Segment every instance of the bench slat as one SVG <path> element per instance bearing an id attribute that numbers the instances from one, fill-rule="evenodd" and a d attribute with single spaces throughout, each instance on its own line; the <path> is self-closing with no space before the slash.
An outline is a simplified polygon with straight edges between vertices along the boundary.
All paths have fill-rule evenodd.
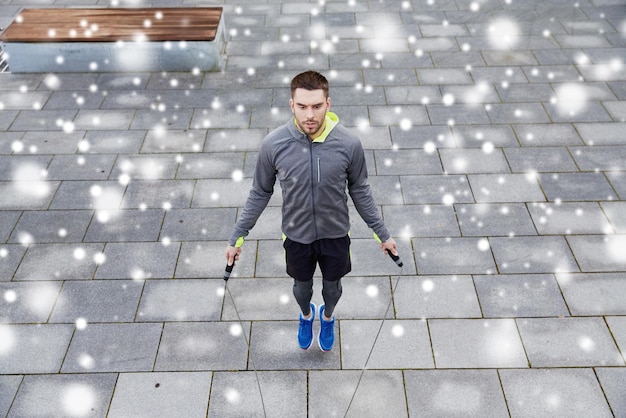
<path id="1" fill-rule="evenodd" d="M 148 8 L 126 9 L 74 9 L 70 8 L 52 9 L 24 9 L 17 20 L 10 25 L 0 37 L 3 42 L 98 42 L 133 41 L 137 40 L 152 41 L 211 41 L 215 39 L 223 8 L 211 8 Z M 150 26 L 143 25 L 146 20 L 150 20 Z"/>

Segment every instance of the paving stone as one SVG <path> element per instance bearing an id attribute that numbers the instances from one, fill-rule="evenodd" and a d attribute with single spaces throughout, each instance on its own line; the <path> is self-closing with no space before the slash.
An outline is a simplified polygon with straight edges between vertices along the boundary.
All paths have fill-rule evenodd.
<path id="1" fill-rule="evenodd" d="M 622 271 L 626 263 L 626 257 L 623 251 L 626 239 L 623 235 L 583 235 L 567 237 L 568 242 L 582 272 L 601 272 Z"/>
<path id="2" fill-rule="evenodd" d="M 381 324 L 382 320 L 362 320 L 356 321 L 340 320 L 341 335 L 342 369 L 361 369 L 365 367 L 369 369 L 428 368 L 434 368 L 434 365 L 426 321 L 404 320 L 388 320 Z"/>
<path id="3" fill-rule="evenodd" d="M 441 149 L 439 153 L 445 172 L 449 174 L 498 173 L 508 173 L 511 171 L 503 153 L 500 149 L 486 152 L 480 149 Z"/>
<path id="4" fill-rule="evenodd" d="M 248 353 L 249 349 L 242 333 L 246 333 L 245 339 L 250 340 L 249 322 L 242 326 L 239 322 L 167 322 L 164 326 L 157 357 L 154 367 L 155 371 L 189 371 L 246 370 L 250 367 Z M 257 369 L 263 369 L 260 365 L 255 354 L 254 362 Z"/>
<path id="5" fill-rule="evenodd" d="M 467 203 L 474 203 L 474 198 L 467 177 L 463 175 L 436 176 L 432 175 L 421 175 L 419 176 L 404 176 L 400 177 L 403 190 L 405 190 L 404 198 L 406 204 L 418 204 Z"/>
<path id="6" fill-rule="evenodd" d="M 542 202 L 546 200 L 543 192 L 539 186 L 537 179 L 534 175 L 514 174 L 470 174 L 468 179 L 472 189 L 474 197 L 477 203 L 502 203 L 525 202 Z"/>
<path id="7" fill-rule="evenodd" d="M 359 384 L 360 371 L 343 371 L 322 370 L 318 371 L 311 371 L 309 377 L 309 399 L 324 399 L 326 402 L 309 402 L 309 415 L 314 416 L 342 416 L 355 417 L 372 415 L 379 416 L 407 417 L 406 402 L 402 376 L 400 370 L 365 370 Z"/>
<path id="8" fill-rule="evenodd" d="M 29 181 L 20 181 L 0 182 L 0 196 L 4 197 L 0 202 L 0 210 L 42 210 L 48 208 L 59 187 L 60 182 L 44 181 L 39 180 Z M 35 167 L 24 167 L 27 172 Z"/>
<path id="9" fill-rule="evenodd" d="M 616 195 L 604 176 L 600 173 L 561 173 L 547 174 L 539 175 L 539 181 L 549 200 L 553 201 L 558 199 L 564 201 L 582 201 L 605 200 L 612 200 L 616 199 Z"/>
<path id="10" fill-rule="evenodd" d="M 626 205 L 622 202 L 602 202 L 600 205 L 604 213 L 608 219 L 613 230 L 618 233 L 622 233 L 626 232 Z"/>
<path id="11" fill-rule="evenodd" d="M 84 109 L 80 109 L 77 113 L 73 123 L 76 129 L 85 130 L 112 130 L 129 129 L 134 115 L 133 111 L 130 112 L 121 110 L 106 110 L 100 109 L 96 110 Z"/>
<path id="12" fill-rule="evenodd" d="M 421 85 L 439 85 L 444 84 L 448 85 L 463 84 L 472 84 L 471 78 L 467 72 L 463 69 L 454 69 L 439 68 L 435 69 L 418 69 L 417 72 L 418 78 Z"/>
<path id="13" fill-rule="evenodd" d="M 0 356 L 0 374 L 8 374 L 58 373 L 60 369 L 74 330 L 74 326 L 62 324 L 12 325 L 0 324 L 0 334 L 2 338 L 2 356 Z"/>
<path id="14" fill-rule="evenodd" d="M 223 278 L 225 264 L 224 251 L 226 247 L 226 242 L 224 241 L 194 242 L 182 242 L 175 273 L 175 278 Z M 247 278 L 255 276 L 255 265 L 257 257 L 257 241 L 247 241 L 242 248 L 243 251 L 238 262 L 233 270 L 231 277 L 245 277 Z"/>
<path id="15" fill-rule="evenodd" d="M 25 376 L 8 417 L 38 417 L 46 415 L 51 416 L 86 416 L 103 417 L 107 414 L 110 399 L 115 389 L 117 374 L 52 374 L 50 375 L 37 375 Z"/>
<path id="16" fill-rule="evenodd" d="M 507 160 L 511 167 L 511 172 L 577 172 L 579 169 L 570 155 L 567 149 L 548 147 L 536 147 L 531 148 L 525 147 L 523 148 L 508 148 L 503 150 Z"/>
<path id="17" fill-rule="evenodd" d="M 579 135 L 580 130 L 575 129 L 571 124 L 564 123 L 560 124 L 536 124 L 516 124 L 513 127 L 522 145 L 535 147 L 542 146 L 561 146 L 582 145 L 583 141 Z"/>
<path id="18" fill-rule="evenodd" d="M 605 174 L 614 190 L 616 190 L 618 194 L 621 198 L 626 195 L 626 175 L 622 172 L 610 172 Z"/>
<path id="19" fill-rule="evenodd" d="M 84 244 L 80 243 L 72 244 L 34 244 L 29 247 L 18 269 L 15 274 L 15 280 L 83 280 L 92 278 L 97 265 L 94 261 L 94 257 L 102 252 L 103 244 Z"/>
<path id="20" fill-rule="evenodd" d="M 335 324 L 335 345 L 332 351 L 328 352 L 321 351 L 316 343 L 308 350 L 303 350 L 298 347 L 297 339 L 298 321 L 258 321 L 253 324 L 250 342 L 250 355 L 253 360 L 257 370 L 299 370 L 322 369 L 340 369 L 339 347 L 340 337 L 338 320 Z M 315 321 L 313 330 L 316 337 L 319 332 L 319 321 Z"/>
<path id="21" fill-rule="evenodd" d="M 407 401 L 410 416 L 416 415 L 432 417 L 499 417 L 509 415 L 497 372 L 493 370 L 409 370 L 404 372 L 407 391 Z"/>
<path id="22" fill-rule="evenodd" d="M 458 125 L 469 124 L 467 125 L 489 124 L 489 119 L 488 114 L 482 105 L 478 104 L 463 104 L 441 105 L 434 104 L 432 105 L 427 105 L 428 112 L 431 123 L 437 125 Z"/>
<path id="23" fill-rule="evenodd" d="M 481 318 L 481 311 L 471 277 L 464 275 L 454 276 L 430 276 L 404 277 L 398 280 L 394 278 L 394 283 L 398 282 L 394 294 L 394 306 L 397 319 L 450 318 Z"/>
<path id="24" fill-rule="evenodd" d="M 579 415 L 585 415 L 593 411 L 594 416 L 601 417 L 608 417 L 612 416 L 597 380 L 592 369 L 577 368 L 573 369 L 539 369 L 517 370 L 503 370 L 499 371 L 503 388 L 509 407 L 510 415 L 517 417 L 535 417 L 539 416 L 562 417 L 569 417 Z"/>
<path id="25" fill-rule="evenodd" d="M 575 126 L 581 137 L 587 145 L 619 145 L 623 144 L 623 125 L 620 123 L 612 123 L 609 122 L 605 123 L 576 123 Z"/>
<path id="26" fill-rule="evenodd" d="M 111 178 L 118 179 L 123 175 L 128 176 L 132 179 L 154 180 L 161 179 L 173 179 L 179 166 L 179 157 L 174 155 L 156 155 L 149 154 L 145 155 L 126 155 L 118 158 L 110 176 Z"/>
<path id="27" fill-rule="evenodd" d="M 49 97 L 44 103 L 43 109 L 51 110 L 58 109 L 73 109 L 77 108 L 82 109 L 99 109 L 105 98 L 100 94 L 87 91 L 80 92 L 60 91 L 55 91 L 51 93 L 48 93 Z"/>
<path id="28" fill-rule="evenodd" d="M 106 324 L 88 323 L 84 329 L 77 329 L 69 348 L 62 369 L 62 373 L 107 372 L 130 372 L 151 371 L 154 365 L 157 350 L 161 336 L 163 325 L 158 323 L 152 324 L 120 323 Z"/>
<path id="29" fill-rule="evenodd" d="M 546 274 L 525 274 L 521 275 L 473 276 L 483 315 L 488 318 L 517 317 L 538 317 L 569 316 L 569 312 L 554 276 Z"/>
<path id="30" fill-rule="evenodd" d="M 343 291 L 341 299 L 334 312 L 336 319 L 361 319 L 394 318 L 392 303 L 390 281 L 389 277 L 360 277 L 351 275 L 342 279 L 342 285 Z M 321 293 L 322 282 L 318 279 L 314 285 L 314 292 L 313 301 L 318 306 L 324 303 Z M 399 277 L 392 278 L 393 282 L 392 286 L 397 287 Z M 289 319 L 293 319 L 293 314 Z"/>
<path id="31" fill-rule="evenodd" d="M 455 211 L 461 231 L 463 236 L 507 236 L 536 235 L 537 232 L 525 204 L 519 203 L 491 204 L 478 203 L 480 204 L 455 204 Z"/>
<path id="32" fill-rule="evenodd" d="M 368 106 L 370 115 L 371 125 L 385 127 L 390 125 L 395 126 L 406 124 L 408 123 L 412 125 L 429 125 L 429 116 L 425 107 L 421 105 L 389 106 L 377 106 L 371 105 Z"/>
<path id="33" fill-rule="evenodd" d="M 435 86 L 423 86 L 409 85 L 395 86 L 385 86 L 384 89 L 388 104 L 393 105 L 419 104 L 432 103 L 441 103 L 441 94 L 439 89 Z"/>
<path id="34" fill-rule="evenodd" d="M 218 130 L 212 129 L 208 131 L 204 151 L 207 152 L 234 152 L 257 151 L 263 138 L 267 135 L 268 129 L 228 129 Z"/>
<path id="35" fill-rule="evenodd" d="M 172 416 L 177 415 L 184 411 L 185 416 L 192 417 L 205 417 L 207 413 L 207 407 L 209 399 L 208 395 L 213 381 L 211 373 L 203 372 L 157 372 L 153 373 L 120 373 L 108 413 L 108 417 L 147 416 Z"/>
<path id="36" fill-rule="evenodd" d="M 608 400 L 610 406 L 615 417 L 622 417 L 626 415 L 626 400 L 623 396 L 623 388 L 626 384 L 626 369 L 618 368 L 596 368 L 595 371 L 604 393 Z"/>
<path id="37" fill-rule="evenodd" d="M 215 279 L 211 280 L 151 280 L 146 282 L 137 314 L 137 321 L 205 321 L 218 320 L 222 309 L 223 288 L 222 281 Z"/>
<path id="38" fill-rule="evenodd" d="M 65 123 L 69 123 L 68 127 L 72 127 L 76 129 L 82 129 L 72 122 L 77 113 L 77 110 L 58 110 L 22 110 L 14 114 L 10 111 L 2 112 L 2 117 L 0 117 L 0 125 L 4 130 L 17 131 L 55 131 L 59 132 L 63 129 L 57 125 L 58 121 L 62 121 Z"/>
<path id="39" fill-rule="evenodd" d="M 209 407 L 209 415 L 222 417 L 255 416 L 264 416 L 263 407 L 268 416 L 306 417 L 307 391 L 307 373 L 303 371 L 262 371 L 257 373 L 251 372 L 216 372 L 212 383 Z M 261 388 L 261 393 L 263 397 L 263 403 L 259 391 L 259 384 Z M 257 382 L 256 374 L 260 380 Z"/>
<path id="40" fill-rule="evenodd" d="M 65 211 L 61 210 L 59 211 L 25 211 L 20 218 L 14 229 L 8 242 L 17 243 L 31 242 L 36 243 L 73 242 L 81 242 L 84 236 L 88 226 L 93 216 L 93 211 L 87 210 L 77 210 Z"/>
<path id="41" fill-rule="evenodd" d="M 600 207 L 596 202 L 562 202 L 560 203 L 537 203 L 529 204 L 528 208 L 535 225 L 540 235 L 550 235 L 591 234 L 612 233 L 613 229 Z"/>
<path id="42" fill-rule="evenodd" d="M 188 154 L 184 155 L 179 169 L 176 175 L 176 179 L 220 178 L 226 178 L 231 179 L 234 171 L 243 169 L 244 156 L 242 154 L 226 153 L 220 153 L 216 154 Z"/>
<path id="43" fill-rule="evenodd" d="M 377 242 L 371 239 L 351 239 L 352 270 L 351 275 L 357 276 L 404 275 L 411 275 L 416 274 L 416 269 L 414 260 L 411 255 L 410 242 L 398 239 L 398 249 L 404 265 L 401 269 L 387 256 L 381 250 Z"/>
<path id="44" fill-rule="evenodd" d="M 58 297 L 61 286 L 61 282 L 36 282 L 28 283 L 6 282 L 0 282 L 0 292 L 4 297 L 5 303 L 0 308 L 0 322 L 5 323 L 42 323 L 46 322 Z"/>
<path id="45" fill-rule="evenodd" d="M 399 205 L 403 203 L 403 191 L 399 176 L 375 176 L 371 175 L 368 179 L 375 202 L 380 205 Z M 353 214 L 350 214 L 351 219 L 361 218 L 357 213 Z M 352 206 L 354 202 L 350 199 L 347 203 Z"/>
<path id="46" fill-rule="evenodd" d="M 623 358 L 626 360 L 626 321 L 622 315 L 617 317 L 607 317 L 606 321 L 615 340 L 621 352 Z"/>
<path id="47" fill-rule="evenodd" d="M 492 274 L 496 272 L 496 267 L 493 257 L 485 240 L 476 238 L 417 238 L 412 240 L 417 262 L 417 269 L 420 274 Z"/>
<path id="48" fill-rule="evenodd" d="M 221 320 L 237 321 L 240 317 L 243 320 L 294 320 L 300 311 L 296 302 L 292 295 L 293 279 L 289 278 L 260 278 L 253 280 L 229 280 L 227 284 L 229 293 L 224 294 L 224 287 L 221 288 L 224 302 L 223 306 L 217 314 L 221 314 Z M 318 305 L 322 303 L 318 292 L 312 301 Z M 234 306 L 232 301 L 231 296 L 234 300 Z"/>
<path id="49" fill-rule="evenodd" d="M 626 293 L 626 285 L 623 281 L 620 273 L 590 273 L 586 274 L 582 273 L 580 274 L 557 274 L 556 277 L 568 306 L 573 315 L 579 316 L 596 315 L 624 315 L 626 311 L 626 304 L 623 297 Z"/>
<path id="50" fill-rule="evenodd" d="M 164 221 L 160 231 L 156 231 L 158 235 L 161 239 L 165 237 L 174 241 L 217 240 L 226 240 L 230 238 L 232 225 L 235 225 L 235 216 L 236 210 L 228 208 L 212 208 L 208 209 L 173 209 L 166 212 Z"/>
<path id="51" fill-rule="evenodd" d="M 512 237 L 506 238 L 494 237 L 489 239 L 494 256 L 500 272 L 509 274 L 520 273 L 551 273 L 574 272 L 578 271 L 577 257 L 572 256 L 572 252 L 564 238 L 559 236 L 533 237 Z"/>
<path id="52" fill-rule="evenodd" d="M 258 250 L 256 254 L 256 269 L 254 273 L 254 277 L 288 277 L 286 270 L 284 249 L 282 240 L 258 240 Z"/>
<path id="53" fill-rule="evenodd" d="M 26 251 L 26 247 L 22 245 L 0 245 L 0 281 L 9 281 L 13 278 L 16 271 L 21 262 Z"/>
<path id="54" fill-rule="evenodd" d="M 104 262 L 100 263 L 95 275 L 95 279 L 132 279 L 137 280 L 167 278 L 172 278 L 175 270 L 180 248 L 180 243 L 169 243 L 165 241 L 158 243 L 145 242 L 147 243 L 133 242 L 107 243 L 104 252 Z"/>
<path id="55" fill-rule="evenodd" d="M 106 211 L 109 210 L 117 210 L 120 206 L 124 191 L 124 187 L 117 181 L 64 181 L 60 183 L 52 201 L 49 205 L 49 209 L 98 209 Z"/>
<path id="56" fill-rule="evenodd" d="M 486 319 L 482 320 L 462 319 L 429 319 L 429 326 L 436 368 L 521 368 L 529 366 L 515 323 L 513 319 Z"/>
<path id="57" fill-rule="evenodd" d="M 578 166 L 584 171 L 620 171 L 625 169 L 623 160 L 626 156 L 626 147 L 622 146 L 611 146 L 589 147 L 572 147 L 570 150 Z"/>
<path id="58" fill-rule="evenodd" d="M 45 170 L 52 158 L 51 156 L 41 155 L 14 155 L 12 156 L 0 156 L 0 161 L 2 165 L 0 169 L 0 180 L 5 181 L 25 181 L 40 180 L 45 181 L 45 177 L 37 172 L 40 170 Z"/>
<path id="59" fill-rule="evenodd" d="M 99 153 L 108 153 L 133 154 L 138 153 L 146 133 L 145 131 L 86 131 L 84 139 L 88 145 L 88 152 Z"/>
<path id="60" fill-rule="evenodd" d="M 34 131 L 36 132 L 26 132 L 20 141 L 23 145 L 24 149 L 31 153 L 44 154 L 75 154 L 81 145 L 85 144 L 82 141 L 86 133 L 84 131 L 62 132 Z"/>
<path id="61" fill-rule="evenodd" d="M 517 323 L 530 363 L 532 367 L 569 367 L 573 365 L 580 366 L 623 366 L 624 362 L 619 353 L 604 321 L 600 318 L 527 318 L 525 319 L 518 319 Z"/>
<path id="62" fill-rule="evenodd" d="M 203 146 L 204 137 L 197 141 L 185 134 L 177 135 L 178 130 L 186 130 L 190 128 L 190 124 L 194 109 L 182 108 L 180 103 L 162 102 L 157 106 L 171 106 L 173 109 L 163 113 L 152 110 L 141 109 L 137 110 L 132 122 L 130 129 L 142 129 L 158 131 L 158 134 L 154 137 L 150 137 L 150 141 L 145 144 L 144 152 L 168 152 L 166 150 L 173 152 L 179 151 L 190 152 L 196 151 Z M 182 144 L 172 146 L 171 142 L 163 140 L 163 136 L 168 136 L 172 139 L 180 139 L 184 138 L 188 139 Z M 201 129 L 194 129 L 194 131 L 204 131 Z"/>
<path id="63" fill-rule="evenodd" d="M 496 147 L 515 147 L 519 146 L 514 133 L 509 126 L 471 125 L 459 125 L 452 128 L 457 147 L 462 148 L 482 148 L 488 146 L 484 144 L 490 144 Z"/>
<path id="64" fill-rule="evenodd" d="M 438 174 L 442 172 L 441 167 L 441 163 L 437 155 L 433 154 L 429 154 L 419 149 L 418 150 L 396 151 L 388 151 L 378 150 L 375 152 L 376 158 L 376 170 L 378 175 L 397 175 L 418 174 Z"/>
<path id="65" fill-rule="evenodd" d="M 22 212 L 18 211 L 7 211 L 3 210 L 0 214 L 0 242 L 6 242 L 11 234 L 22 214 Z"/>
<path id="66" fill-rule="evenodd" d="M 110 217 L 103 220 L 99 219 L 97 213 L 95 221 L 91 223 L 85 235 L 84 242 L 92 242 L 151 241 L 155 241 L 158 239 L 165 213 L 163 209 L 148 209 L 144 210 L 127 210 L 113 211 L 110 215 Z"/>
<path id="67" fill-rule="evenodd" d="M 552 97 L 554 97 L 554 91 L 550 84 L 536 84 L 532 85 L 518 84 L 507 84 L 503 85 L 501 84 L 496 87 L 498 93 L 502 99 L 503 102 L 509 103 L 542 102 L 549 102 Z"/>
<path id="68" fill-rule="evenodd" d="M 441 237 L 460 236 L 459 230 L 453 208 L 451 206 L 437 205 L 406 205 L 404 206 L 388 206 L 384 207 L 384 214 L 386 221 L 386 225 L 392 236 L 405 238 L 424 237 Z"/>
<path id="69" fill-rule="evenodd" d="M 11 376 L 6 374 L 5 376 L 0 376 L 0 412 L 3 416 L 7 416 L 8 411 L 12 404 L 19 387 L 22 382 L 23 376 L 15 375 Z"/>
<path id="70" fill-rule="evenodd" d="M 549 116 L 541 105 L 537 103 L 518 103 L 514 104 L 510 103 L 504 104 L 495 104 L 489 105 L 490 108 L 487 113 L 492 124 L 497 124 L 508 123 L 512 124 L 531 123 L 545 123 L 550 122 Z"/>
<path id="71" fill-rule="evenodd" d="M 189 130 L 185 129 L 190 123 L 185 122 L 185 118 L 180 116 L 173 122 L 167 121 L 164 123 L 160 120 L 145 122 L 139 126 L 133 127 L 136 129 L 150 129 L 147 134 L 141 149 L 141 153 L 171 153 L 175 152 L 188 153 L 200 152 L 204 147 L 206 134 L 206 130 Z M 191 119 L 191 110 L 186 110 L 190 113 L 187 119 Z"/>
<path id="72" fill-rule="evenodd" d="M 168 180 L 156 181 L 134 180 L 129 183 L 121 203 L 121 207 L 133 209 L 158 208 L 164 209 L 169 208 L 190 208 L 196 182 L 192 180 Z"/>
<path id="73" fill-rule="evenodd" d="M 52 323 L 74 323 L 80 319 L 90 323 L 99 322 L 133 322 L 143 287 L 143 282 L 127 280 L 121 281 L 68 281 L 64 283 L 49 320 Z"/>

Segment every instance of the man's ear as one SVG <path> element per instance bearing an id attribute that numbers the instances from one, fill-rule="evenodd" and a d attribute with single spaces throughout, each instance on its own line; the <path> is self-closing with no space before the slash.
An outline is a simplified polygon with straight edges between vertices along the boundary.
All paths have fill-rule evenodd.
<path id="1" fill-rule="evenodd" d="M 331 104 L 331 100 L 329 96 L 327 99 L 327 110 L 330 109 Z"/>
<path id="2" fill-rule="evenodd" d="M 293 99 L 290 99 L 289 101 L 289 105 L 292 112 L 293 114 L 294 112 L 294 104 Z"/>

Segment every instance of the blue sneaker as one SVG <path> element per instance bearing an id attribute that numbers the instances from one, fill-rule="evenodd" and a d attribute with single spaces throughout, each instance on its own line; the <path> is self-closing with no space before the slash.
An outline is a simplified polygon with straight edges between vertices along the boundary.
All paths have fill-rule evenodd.
<path id="1" fill-rule="evenodd" d="M 323 316 L 325 305 L 320 305 L 320 330 L 319 334 L 318 341 L 319 346 L 322 351 L 329 351 L 332 349 L 334 342 L 334 325 L 335 321 L 334 316 L 330 321 L 326 320 Z"/>
<path id="2" fill-rule="evenodd" d="M 300 313 L 299 319 L 300 321 L 298 333 L 298 340 L 300 348 L 307 350 L 312 345 L 313 339 L 313 324 L 315 317 L 316 305 L 313 303 L 310 304 L 311 314 L 311 318 L 307 320 L 303 318 L 302 313 Z"/>

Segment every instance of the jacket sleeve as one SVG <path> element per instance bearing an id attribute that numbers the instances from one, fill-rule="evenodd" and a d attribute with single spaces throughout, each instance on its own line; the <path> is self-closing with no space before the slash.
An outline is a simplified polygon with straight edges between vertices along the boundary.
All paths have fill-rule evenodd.
<path id="1" fill-rule="evenodd" d="M 359 214 L 364 221 L 374 232 L 383 243 L 391 237 L 376 206 L 368 180 L 368 175 L 364 152 L 360 141 L 356 139 L 351 151 L 351 163 L 348 170 L 348 190 L 351 197 Z"/>
<path id="2" fill-rule="evenodd" d="M 250 191 L 244 207 L 239 216 L 229 241 L 229 245 L 240 246 L 243 244 L 243 240 L 254 226 L 269 202 L 272 196 L 276 179 L 276 171 L 272 160 L 270 147 L 265 140 L 260 147 L 254 175 L 252 187 Z"/>

